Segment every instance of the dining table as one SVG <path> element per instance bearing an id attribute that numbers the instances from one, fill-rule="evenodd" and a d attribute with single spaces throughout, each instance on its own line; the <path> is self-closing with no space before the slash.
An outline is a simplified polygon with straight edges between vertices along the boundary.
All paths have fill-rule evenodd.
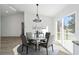
<path id="1" fill-rule="evenodd" d="M 36 49 L 38 50 L 39 45 L 41 40 L 47 40 L 43 37 L 32 37 L 31 40 L 34 40 L 36 43 Z"/>

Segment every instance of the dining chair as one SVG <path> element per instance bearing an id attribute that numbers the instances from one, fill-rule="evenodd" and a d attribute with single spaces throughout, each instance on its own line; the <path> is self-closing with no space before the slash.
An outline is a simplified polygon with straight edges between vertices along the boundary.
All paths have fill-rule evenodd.
<path id="1" fill-rule="evenodd" d="M 25 36 L 26 35 L 21 35 L 22 45 L 22 51 L 23 53 L 23 48 L 26 47 L 26 54 L 28 54 L 28 47 L 29 47 L 33 48 L 35 45 L 35 52 L 36 50 L 36 44 L 29 42 L 28 39 L 27 35 Z"/>
<path id="2" fill-rule="evenodd" d="M 21 35 L 22 45 L 22 53 L 23 51 L 23 47 L 26 47 L 26 54 L 28 54 L 28 45 L 25 35 Z"/>
<path id="3" fill-rule="evenodd" d="M 32 36 L 32 33 L 30 32 L 26 32 L 26 35 L 29 43 L 31 44 L 33 40 L 31 40 Z"/>
<path id="4" fill-rule="evenodd" d="M 46 48 L 46 52 L 48 56 L 48 49 L 51 45 L 52 46 L 52 50 L 53 52 L 53 47 L 52 40 L 54 36 L 51 36 L 50 32 L 46 34 L 47 41 L 43 43 L 40 43 L 39 46 L 39 50 L 41 46 L 42 47 Z"/>
<path id="5" fill-rule="evenodd" d="M 32 38 L 32 33 L 30 32 L 26 32 L 26 34 L 27 40 L 30 45 L 34 45 L 35 47 L 35 52 L 37 50 L 36 47 L 36 40 L 35 42 Z"/>
<path id="6" fill-rule="evenodd" d="M 49 37 L 49 32 L 46 32 L 45 37 L 45 39 L 40 41 L 40 43 L 45 43 Z"/>

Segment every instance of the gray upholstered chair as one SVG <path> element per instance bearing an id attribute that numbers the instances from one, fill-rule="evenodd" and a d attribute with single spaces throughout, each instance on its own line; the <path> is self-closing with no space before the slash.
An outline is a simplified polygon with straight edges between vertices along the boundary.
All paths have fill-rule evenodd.
<path id="1" fill-rule="evenodd" d="M 26 34 L 27 40 L 30 45 L 34 45 L 35 47 L 35 52 L 37 50 L 36 47 L 36 41 L 32 40 L 32 33 L 30 32 L 26 32 Z"/>
<path id="2" fill-rule="evenodd" d="M 52 47 L 52 52 L 53 50 L 53 43 L 52 43 L 54 36 L 50 36 L 52 35 L 49 33 L 47 33 L 47 41 L 44 43 L 40 43 L 39 45 L 39 49 L 41 45 L 42 47 L 46 48 L 47 56 L 48 54 L 48 49 L 51 45 Z"/>

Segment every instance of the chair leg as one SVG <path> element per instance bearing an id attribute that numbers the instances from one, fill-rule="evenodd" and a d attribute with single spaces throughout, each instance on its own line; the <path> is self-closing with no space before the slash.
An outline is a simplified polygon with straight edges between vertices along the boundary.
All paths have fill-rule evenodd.
<path id="1" fill-rule="evenodd" d="M 23 44 L 22 46 L 22 53 L 23 51 Z"/>
<path id="2" fill-rule="evenodd" d="M 48 48 L 46 48 L 46 52 L 48 56 Z"/>
<path id="3" fill-rule="evenodd" d="M 28 46 L 26 46 L 26 54 L 28 54 Z"/>
<path id="4" fill-rule="evenodd" d="M 53 43 L 51 46 L 52 46 L 52 51 L 54 51 L 53 47 Z"/>
<path id="5" fill-rule="evenodd" d="M 40 50 L 40 45 L 39 47 L 39 52 Z"/>
<path id="6" fill-rule="evenodd" d="M 35 44 L 35 51 L 37 51 L 37 46 Z"/>

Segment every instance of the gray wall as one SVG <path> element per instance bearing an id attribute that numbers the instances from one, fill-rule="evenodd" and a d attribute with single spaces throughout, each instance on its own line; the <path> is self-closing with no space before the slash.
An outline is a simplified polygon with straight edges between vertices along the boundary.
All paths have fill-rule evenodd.
<path id="1" fill-rule="evenodd" d="M 14 14 L 6 16 L 2 16 L 2 21 L 1 25 L 3 26 L 1 28 L 2 32 L 1 30 L 2 36 L 20 36 L 21 32 L 21 22 L 23 21 L 24 17 L 24 13 L 17 13 L 15 14 Z"/>

